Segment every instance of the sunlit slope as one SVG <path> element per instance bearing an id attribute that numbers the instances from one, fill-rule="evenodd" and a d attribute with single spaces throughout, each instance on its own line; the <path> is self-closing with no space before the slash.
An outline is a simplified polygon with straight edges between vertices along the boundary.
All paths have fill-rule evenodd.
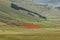
<path id="1" fill-rule="evenodd" d="M 7 16 L 16 20 L 16 19 L 19 20 L 23 19 L 24 20 L 29 20 L 33 21 L 34 20 L 38 20 L 36 18 L 31 16 L 31 15 L 28 14 L 28 12 L 22 10 L 18 10 L 20 11 L 14 9 L 10 7 L 10 3 L 4 1 L 0 1 L 0 6 L 1 4 L 0 9 L 1 13 L 0 14 L 1 15 L 6 14 L 4 16 L 6 17 Z M 3 11 L 3 14 L 2 13 Z M 38 17 L 38 19 L 39 19 L 39 18 Z"/>
<path id="2" fill-rule="evenodd" d="M 21 7 L 25 7 L 24 8 L 38 13 L 42 15 L 43 16 L 47 17 L 47 21 L 44 20 L 38 17 L 37 15 L 33 16 L 32 16 L 28 14 L 29 12 L 22 10 L 16 10 L 10 7 L 11 3 L 11 1 L 5 0 L 0 0 L 0 18 L 4 19 L 13 20 L 19 21 L 22 22 L 29 22 L 43 24 L 41 25 L 47 26 L 48 23 L 49 26 L 53 26 L 51 25 L 56 26 L 53 24 L 60 24 L 60 19 L 59 21 L 60 15 L 60 11 L 56 9 L 51 6 L 39 4 L 36 3 L 31 1 L 24 1 L 20 2 L 16 3 L 18 2 L 12 2 L 15 4 Z M 33 15 L 34 15 L 34 14 L 33 13 Z M 57 20 L 56 21 L 56 19 L 57 19 Z"/>
<path id="3" fill-rule="evenodd" d="M 48 20 L 56 24 L 57 26 L 60 25 L 60 10 L 56 9 L 52 6 L 48 6 L 46 3 L 46 5 L 42 4 L 34 3 L 31 1 L 27 1 L 20 3 L 21 4 L 17 3 L 16 4 L 18 5 L 26 8 L 27 9 L 34 11 L 42 15 L 47 17 L 47 21 Z"/>
<path id="4" fill-rule="evenodd" d="M 60 10 L 56 9 L 52 6 L 48 6 L 46 3 L 46 5 L 44 4 L 40 4 L 30 1 L 28 1 L 24 0 L 26 1 L 21 1 L 20 3 L 15 1 L 12 3 L 15 3 L 17 5 L 25 8 L 36 12 L 42 15 L 47 17 L 47 20 L 49 20 L 57 24 L 58 25 L 60 25 Z"/>

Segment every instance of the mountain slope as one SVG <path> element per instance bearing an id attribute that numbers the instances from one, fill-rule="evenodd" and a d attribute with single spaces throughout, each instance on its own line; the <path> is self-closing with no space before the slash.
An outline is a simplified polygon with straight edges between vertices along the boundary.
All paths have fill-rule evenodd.
<path id="1" fill-rule="evenodd" d="M 47 20 L 45 20 L 41 18 L 40 18 L 36 15 L 30 12 L 22 10 L 14 10 L 16 9 L 9 7 L 11 6 L 11 2 L 7 0 L 0 0 L 0 19 L 4 19 L 4 22 L 6 20 L 10 21 L 11 20 L 22 22 L 30 23 L 34 23 L 35 25 L 35 23 L 40 24 L 41 24 L 41 25 L 46 27 L 47 26 L 55 26 L 56 23 L 59 23 L 60 24 L 58 20 L 58 22 L 55 20 L 57 16 L 59 20 L 60 14 L 59 10 L 56 9 L 51 6 L 51 7 L 47 5 L 38 4 L 31 1 L 25 1 L 27 0 L 20 2 L 16 2 L 14 1 L 12 2 L 20 7 L 22 7 L 28 10 L 30 10 L 34 12 L 36 12 L 41 15 L 47 17 Z M 33 14 L 35 16 L 30 15 Z M 29 13 L 31 14 L 28 14 Z"/>

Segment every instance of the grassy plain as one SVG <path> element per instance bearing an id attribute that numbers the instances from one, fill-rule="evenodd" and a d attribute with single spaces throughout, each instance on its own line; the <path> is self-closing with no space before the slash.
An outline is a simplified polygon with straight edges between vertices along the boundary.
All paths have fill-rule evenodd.
<path id="1" fill-rule="evenodd" d="M 60 28 L 46 28 L 34 29 L 24 29 L 20 28 L 22 29 L 15 29 L 17 30 L 13 29 L 12 30 L 10 29 L 6 30 L 8 29 L 2 30 L 1 28 L 0 33 L 0 40 L 60 40 Z"/>

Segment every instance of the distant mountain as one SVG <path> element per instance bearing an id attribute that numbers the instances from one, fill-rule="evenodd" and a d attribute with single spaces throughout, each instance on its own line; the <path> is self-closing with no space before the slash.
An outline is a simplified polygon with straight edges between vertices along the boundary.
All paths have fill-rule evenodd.
<path id="1" fill-rule="evenodd" d="M 59 10 L 60 10 L 60 7 L 54 7 Z"/>
<path id="2" fill-rule="evenodd" d="M 49 1 L 47 0 L 32 0 L 36 2 L 46 3 Z"/>
<path id="3" fill-rule="evenodd" d="M 60 2 L 60 0 L 32 0 L 34 1 L 44 3 L 56 3 Z"/>
<path id="4" fill-rule="evenodd" d="M 60 0 L 51 0 L 49 1 L 48 2 L 48 3 L 52 3 L 55 4 L 60 2 Z"/>
<path id="5" fill-rule="evenodd" d="M 60 6 L 60 0 L 34 0 L 32 1 L 43 3 L 50 4 L 54 6 Z"/>

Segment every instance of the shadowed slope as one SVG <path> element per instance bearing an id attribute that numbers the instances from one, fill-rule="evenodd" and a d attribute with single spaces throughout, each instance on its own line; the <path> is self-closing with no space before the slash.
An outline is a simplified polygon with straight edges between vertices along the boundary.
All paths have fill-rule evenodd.
<path id="1" fill-rule="evenodd" d="M 47 18 L 37 13 L 26 9 L 22 7 L 18 7 L 18 6 L 12 3 L 11 4 L 11 8 L 13 8 L 17 10 L 23 10 L 34 14 L 39 16 L 40 18 L 47 19 Z"/>

